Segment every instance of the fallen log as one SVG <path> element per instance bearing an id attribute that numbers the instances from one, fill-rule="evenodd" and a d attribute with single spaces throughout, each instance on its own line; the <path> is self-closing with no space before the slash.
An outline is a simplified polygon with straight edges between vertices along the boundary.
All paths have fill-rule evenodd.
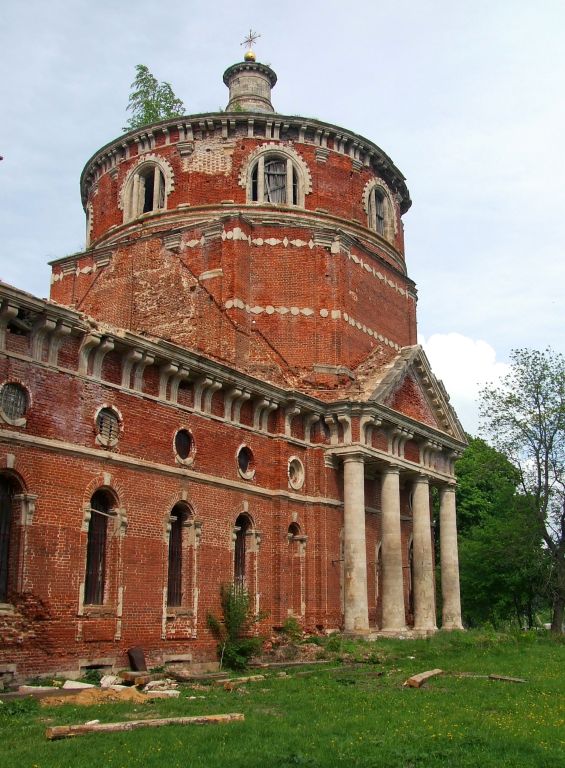
<path id="1" fill-rule="evenodd" d="M 439 669 L 434 669 L 432 670 L 417 674 L 409 678 L 405 681 L 403 685 L 408 687 L 419 688 L 432 677 L 443 674 L 443 670 Z"/>
<path id="2" fill-rule="evenodd" d="M 519 683 L 526 683 L 527 680 L 519 678 L 506 676 L 495 674 L 491 674 L 487 677 L 491 680 L 502 681 L 506 682 Z"/>
<path id="3" fill-rule="evenodd" d="M 219 686 L 223 686 L 226 684 L 233 686 L 244 684 L 250 682 L 256 682 L 260 681 L 265 680 L 265 676 L 260 674 L 256 675 L 241 677 L 215 680 L 213 685 Z"/>
<path id="4" fill-rule="evenodd" d="M 46 729 L 45 735 L 48 740 L 54 740 L 83 735 L 90 733 L 108 733 L 128 731 L 143 728 L 153 728 L 171 725 L 186 725 L 219 724 L 245 720 L 244 714 L 240 713 L 200 716 L 154 719 L 109 723 L 97 723 L 61 726 L 54 726 Z"/>

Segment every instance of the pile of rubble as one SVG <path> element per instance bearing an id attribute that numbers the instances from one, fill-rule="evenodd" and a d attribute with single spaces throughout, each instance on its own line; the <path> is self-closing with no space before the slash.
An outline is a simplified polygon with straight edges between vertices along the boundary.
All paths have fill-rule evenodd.
<path id="1" fill-rule="evenodd" d="M 39 686 L 25 685 L 19 686 L 18 693 L 26 695 L 33 695 L 39 697 L 43 706 L 54 706 L 65 703 L 88 705 L 103 702 L 133 701 L 137 703 L 144 703 L 153 699 L 161 698 L 177 698 L 180 694 L 177 681 L 159 674 L 151 674 L 147 672 L 125 670 L 116 675 L 109 674 L 102 677 L 99 685 L 67 679 L 61 686 Z"/>

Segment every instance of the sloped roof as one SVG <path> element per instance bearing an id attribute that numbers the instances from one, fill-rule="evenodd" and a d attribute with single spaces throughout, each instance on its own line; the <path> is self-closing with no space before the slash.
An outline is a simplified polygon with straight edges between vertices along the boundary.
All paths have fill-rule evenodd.
<path id="1" fill-rule="evenodd" d="M 395 396 L 401 389 L 407 380 L 411 378 L 419 390 L 436 423 L 436 427 L 457 439 L 466 442 L 464 430 L 449 400 L 449 396 L 442 382 L 433 373 L 428 359 L 420 344 L 402 348 L 398 355 L 386 365 L 372 367 L 367 359 L 356 371 L 364 391 L 366 400 L 376 402 L 402 412 L 402 406 L 395 402 Z"/>

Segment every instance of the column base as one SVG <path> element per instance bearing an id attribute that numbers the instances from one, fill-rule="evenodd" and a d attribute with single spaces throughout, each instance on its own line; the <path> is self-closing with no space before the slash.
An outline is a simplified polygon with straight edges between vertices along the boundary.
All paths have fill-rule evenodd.
<path id="1" fill-rule="evenodd" d="M 370 628 L 366 627 L 368 628 L 345 629 L 340 632 L 343 637 L 356 638 L 367 638 L 371 632 Z"/>
<path id="2" fill-rule="evenodd" d="M 430 626 L 422 627 L 414 627 L 412 631 L 416 637 L 428 637 L 433 635 L 438 632 L 438 627 L 434 625 Z"/>
<path id="3" fill-rule="evenodd" d="M 426 638 L 432 636 L 438 632 L 437 628 L 418 629 L 407 627 L 403 630 L 372 629 L 368 639 L 372 640 L 376 640 L 380 638 L 403 639 L 417 639 Z"/>
<path id="4" fill-rule="evenodd" d="M 376 629 L 371 632 L 373 636 L 385 637 L 389 637 L 393 638 L 401 636 L 409 636 L 412 631 L 411 629 L 405 626 L 400 628 L 390 629 L 382 628 L 384 629 Z"/>
<path id="5" fill-rule="evenodd" d="M 452 624 L 443 624 L 441 627 L 441 631 L 447 631 L 445 632 L 456 631 L 465 631 L 465 629 L 462 624 L 458 623 L 454 623 Z"/>

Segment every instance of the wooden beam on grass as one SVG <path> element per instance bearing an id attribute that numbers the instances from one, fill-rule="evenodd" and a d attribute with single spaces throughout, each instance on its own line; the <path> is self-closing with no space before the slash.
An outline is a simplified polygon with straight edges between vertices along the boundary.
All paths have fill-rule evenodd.
<path id="1" fill-rule="evenodd" d="M 439 669 L 435 669 L 417 674 L 409 678 L 404 682 L 404 686 L 416 688 L 420 688 L 426 681 L 432 677 L 443 674 L 443 670 Z"/>
<path id="2" fill-rule="evenodd" d="M 491 680 L 502 681 L 506 682 L 519 683 L 526 683 L 527 680 L 519 678 L 514 677 L 510 677 L 496 674 L 491 674 L 487 677 Z"/>
<path id="3" fill-rule="evenodd" d="M 191 725 L 220 724 L 245 720 L 243 713 L 228 713 L 215 715 L 184 717 L 138 720 L 134 720 L 125 722 L 84 724 L 63 726 L 54 726 L 46 729 L 45 735 L 48 740 L 54 740 L 83 735 L 90 733 L 110 733 L 128 731 L 143 728 L 153 728 L 171 725 Z"/>

